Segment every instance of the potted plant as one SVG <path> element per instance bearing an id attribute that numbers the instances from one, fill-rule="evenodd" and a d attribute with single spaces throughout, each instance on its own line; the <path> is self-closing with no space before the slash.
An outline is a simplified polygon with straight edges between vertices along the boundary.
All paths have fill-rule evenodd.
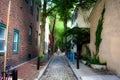
<path id="1" fill-rule="evenodd" d="M 40 55 L 40 62 L 43 63 L 45 55 L 42 53 Z"/>
<path id="2" fill-rule="evenodd" d="M 87 64 L 87 62 L 89 59 L 88 55 L 86 54 L 85 53 L 82 57 L 81 63 L 82 61 L 83 64 Z"/>
<path id="3" fill-rule="evenodd" d="M 100 61 L 99 57 L 94 56 L 90 58 L 89 62 L 88 62 L 93 69 L 99 69 L 99 70 L 103 69 L 107 69 L 106 64 L 106 62 L 100 62 Z"/>

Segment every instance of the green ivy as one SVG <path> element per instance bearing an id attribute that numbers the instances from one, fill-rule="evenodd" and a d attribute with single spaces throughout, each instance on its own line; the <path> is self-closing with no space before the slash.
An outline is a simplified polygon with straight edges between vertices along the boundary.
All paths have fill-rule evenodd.
<path id="1" fill-rule="evenodd" d="M 95 41 L 96 49 L 96 56 L 98 54 L 100 45 L 102 41 L 101 35 L 103 27 L 104 15 L 105 11 L 105 7 L 104 5 L 103 11 L 102 11 L 100 19 L 99 19 L 97 28 L 96 33 L 96 43 Z"/>

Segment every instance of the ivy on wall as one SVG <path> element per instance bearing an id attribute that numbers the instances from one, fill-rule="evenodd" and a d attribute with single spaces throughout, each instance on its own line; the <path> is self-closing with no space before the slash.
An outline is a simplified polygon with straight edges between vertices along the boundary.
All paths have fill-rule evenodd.
<path id="1" fill-rule="evenodd" d="M 96 33 L 96 39 L 95 43 L 96 47 L 96 56 L 98 54 L 100 45 L 102 41 L 101 35 L 103 27 L 104 16 L 105 10 L 105 4 L 104 7 L 102 11 L 100 19 L 99 19 L 97 28 Z"/>

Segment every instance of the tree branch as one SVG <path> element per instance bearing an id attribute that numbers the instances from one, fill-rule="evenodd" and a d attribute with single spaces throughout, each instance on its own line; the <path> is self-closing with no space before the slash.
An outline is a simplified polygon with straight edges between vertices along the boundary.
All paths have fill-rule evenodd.
<path id="1" fill-rule="evenodd" d="M 59 6 L 57 5 L 56 5 L 50 9 L 47 13 L 47 15 L 56 8 Z"/>

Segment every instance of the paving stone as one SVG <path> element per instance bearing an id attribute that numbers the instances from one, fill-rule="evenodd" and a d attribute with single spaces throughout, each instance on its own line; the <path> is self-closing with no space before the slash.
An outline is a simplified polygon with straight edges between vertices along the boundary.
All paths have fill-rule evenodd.
<path id="1" fill-rule="evenodd" d="M 46 70 L 46 71 L 43 75 L 40 80 L 76 80 L 74 75 L 67 63 L 62 55 L 55 55 L 53 60 L 51 62 Z"/>
<path id="2" fill-rule="evenodd" d="M 69 62 L 71 61 L 67 59 L 69 58 L 65 57 L 69 64 L 69 65 L 73 68 L 71 69 L 75 71 L 75 75 L 77 75 L 78 79 L 82 80 L 80 79 L 85 80 L 120 80 L 120 78 L 116 75 L 108 71 L 105 71 L 105 74 L 103 70 L 103 72 L 98 70 L 97 71 L 92 69 L 92 68 L 89 67 L 85 65 L 80 62 L 79 64 L 80 68 L 78 69 L 76 69 L 76 64 L 72 64 L 72 62 Z"/>

